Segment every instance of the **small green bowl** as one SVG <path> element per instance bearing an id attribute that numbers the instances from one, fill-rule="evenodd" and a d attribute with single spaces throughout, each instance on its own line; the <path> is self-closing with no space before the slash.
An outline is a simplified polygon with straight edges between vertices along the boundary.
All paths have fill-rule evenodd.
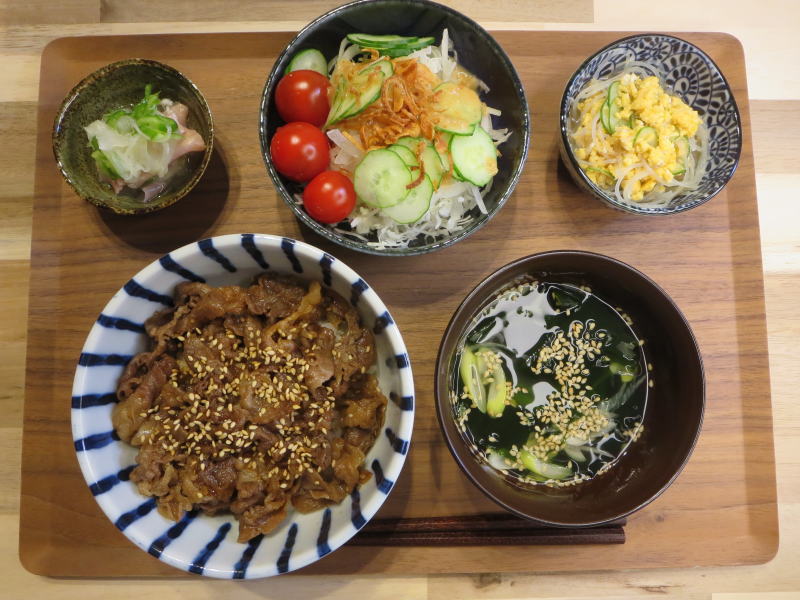
<path id="1" fill-rule="evenodd" d="M 70 91 L 58 111 L 53 130 L 53 151 L 62 175 L 80 197 L 98 206 L 123 215 L 148 213 L 172 205 L 189 192 L 198 182 L 209 163 L 213 147 L 213 121 L 207 102 L 195 85 L 176 69 L 156 61 L 136 58 L 112 63 L 87 76 Z M 145 204 L 138 195 L 116 194 L 110 185 L 101 181 L 84 128 L 93 121 L 116 108 L 134 105 L 142 99 L 147 83 L 162 97 L 188 105 L 187 126 L 198 131 L 207 146 L 203 153 L 196 152 L 188 154 L 188 166 L 171 177 L 163 191 Z"/>

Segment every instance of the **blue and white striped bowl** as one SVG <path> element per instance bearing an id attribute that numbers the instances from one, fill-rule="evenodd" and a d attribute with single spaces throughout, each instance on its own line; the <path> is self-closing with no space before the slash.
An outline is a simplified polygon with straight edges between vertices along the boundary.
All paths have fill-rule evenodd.
<path id="1" fill-rule="evenodd" d="M 101 509 L 132 542 L 168 564 L 190 572 L 220 578 L 259 578 L 295 570 L 311 563 L 343 545 L 377 512 L 400 474 L 408 449 L 414 421 L 414 392 L 410 361 L 400 333 L 384 303 L 362 278 L 342 262 L 315 247 L 291 239 L 259 234 L 233 234 L 202 240 L 173 251 L 143 269 L 114 295 L 88 334 L 74 378 L 72 404 L 72 429 L 75 448 L 82 472 Z M 305 515 L 293 511 L 276 531 L 243 544 L 237 543 L 238 524 L 230 514 L 211 517 L 189 512 L 177 524 L 162 517 L 155 508 L 155 499 L 142 497 L 128 478 L 135 464 L 136 449 L 118 439 L 111 423 L 117 381 L 131 357 L 147 348 L 143 321 L 156 311 L 171 305 L 175 285 L 186 280 L 205 281 L 212 285 L 248 284 L 255 275 L 268 270 L 317 281 L 352 301 L 363 321 L 374 330 L 378 355 L 377 369 L 380 388 L 390 398 L 384 426 L 365 461 L 374 476 L 339 505 Z"/>

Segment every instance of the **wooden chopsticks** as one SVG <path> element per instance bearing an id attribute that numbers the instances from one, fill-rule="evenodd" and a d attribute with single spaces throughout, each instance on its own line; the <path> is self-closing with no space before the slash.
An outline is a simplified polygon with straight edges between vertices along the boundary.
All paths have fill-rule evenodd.
<path id="1" fill-rule="evenodd" d="M 397 546 L 472 545 L 558 545 L 581 544 L 621 544 L 625 542 L 624 519 L 608 525 L 589 528 L 556 528 L 519 518 L 512 515 L 495 514 L 449 517 L 437 517 L 396 519 L 373 519 L 349 543 L 354 545 L 369 546 L 393 545 Z"/>

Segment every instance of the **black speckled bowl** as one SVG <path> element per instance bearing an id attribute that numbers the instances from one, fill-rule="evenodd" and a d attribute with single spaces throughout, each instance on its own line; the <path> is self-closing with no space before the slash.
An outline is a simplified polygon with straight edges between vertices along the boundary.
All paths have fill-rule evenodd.
<path id="1" fill-rule="evenodd" d="M 677 213 L 699 206 L 717 195 L 732 177 L 738 165 L 742 147 L 741 119 L 731 88 L 714 61 L 700 49 L 687 41 L 672 36 L 659 34 L 645 34 L 622 38 L 603 48 L 587 59 L 576 71 L 567 83 L 562 99 L 560 113 L 560 148 L 563 161 L 573 179 L 580 189 L 610 206 L 627 212 L 659 215 Z M 668 205 L 658 206 L 642 202 L 621 202 L 610 192 L 593 183 L 580 167 L 573 153 L 567 130 L 570 102 L 593 77 L 604 79 L 618 73 L 625 61 L 630 59 L 649 64 L 657 68 L 667 89 L 678 95 L 700 114 L 709 131 L 710 155 L 707 170 L 697 190 L 677 196 Z"/>
<path id="2" fill-rule="evenodd" d="M 159 62 L 143 59 L 129 59 L 110 64 L 87 76 L 70 91 L 59 110 L 54 124 L 53 147 L 55 157 L 62 175 L 80 197 L 100 207 L 107 208 L 118 214 L 130 215 L 155 211 L 171 205 L 187 194 L 199 180 L 210 160 L 213 144 L 213 120 L 207 103 L 195 85 L 177 70 Z M 189 109 L 187 125 L 200 133 L 206 144 L 205 152 L 189 153 L 187 166 L 172 177 L 163 191 L 151 201 L 145 204 L 132 195 L 116 194 L 110 186 L 100 180 L 84 128 L 88 124 L 115 108 L 134 105 L 142 99 L 145 86 L 148 82 L 162 97 L 186 104 Z"/>
<path id="3" fill-rule="evenodd" d="M 530 122 L 527 102 L 522 84 L 508 56 L 495 40 L 477 23 L 455 10 L 427 0 L 359 0 L 326 13 L 303 28 L 278 58 L 267 80 L 262 96 L 260 118 L 260 137 L 262 151 L 267 170 L 278 191 L 300 220 L 317 233 L 345 247 L 371 254 L 397 256 L 422 254 L 454 244 L 482 227 L 497 213 L 510 196 L 519 178 L 527 156 L 530 132 Z M 513 135 L 500 148 L 502 154 L 498 162 L 499 171 L 485 200 L 488 214 L 482 214 L 476 209 L 468 226 L 455 234 L 427 240 L 415 240 L 408 248 L 376 249 L 354 236 L 342 235 L 312 219 L 292 196 L 301 192 L 302 186 L 280 175 L 272 163 L 269 152 L 269 143 L 276 129 L 284 124 L 278 115 L 274 100 L 274 90 L 288 63 L 297 52 L 309 48 L 317 48 L 329 59 L 337 55 L 341 41 L 348 33 L 393 34 L 408 36 L 434 36 L 439 43 L 444 28 L 449 31 L 461 64 L 489 85 L 490 91 L 480 98 L 489 105 L 502 111 L 501 126 L 514 131 Z"/>

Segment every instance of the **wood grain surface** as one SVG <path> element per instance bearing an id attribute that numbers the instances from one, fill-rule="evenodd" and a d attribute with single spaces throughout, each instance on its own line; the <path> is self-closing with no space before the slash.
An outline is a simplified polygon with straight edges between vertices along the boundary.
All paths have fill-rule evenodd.
<path id="1" fill-rule="evenodd" d="M 174 0 L 170 2 L 159 0 L 61 0 L 57 3 L 47 0 L 28 0 L 24 2 L 13 0 L 0 0 L 0 21 L 9 25 L 65 23 L 140 23 L 146 14 L 148 22 L 212 21 L 247 21 L 310 20 L 344 2 L 333 0 L 275 0 L 268 2 L 261 0 L 205 0 L 200 8 L 196 0 Z M 521 0 L 495 0 L 492 4 L 474 2 L 469 13 L 473 19 L 488 19 L 500 14 L 512 13 L 519 21 L 590 22 L 593 17 L 592 3 L 588 0 L 539 0 L 532 2 Z M 464 0 L 441 0 L 441 3 L 463 10 Z"/>
<path id="2" fill-rule="evenodd" d="M 462 477 L 442 442 L 434 414 L 432 391 L 433 360 L 441 333 L 454 308 L 477 281 L 509 260 L 534 252 L 559 248 L 586 249 L 613 255 L 652 275 L 675 299 L 694 327 L 706 363 L 708 402 L 704 434 L 685 472 L 665 495 L 629 521 L 627 543 L 598 551 L 596 547 L 428 548 L 344 548 L 303 571 L 307 573 L 431 573 L 499 571 L 547 571 L 746 564 L 768 561 L 777 550 L 778 534 L 763 282 L 747 92 L 741 44 L 725 34 L 682 34 L 712 55 L 732 84 L 742 116 L 746 143 L 739 169 L 726 190 L 711 202 L 690 212 L 659 220 L 617 213 L 580 194 L 557 161 L 556 112 L 565 80 L 588 54 L 622 35 L 618 33 L 496 32 L 523 78 L 535 127 L 528 164 L 513 198 L 487 227 L 452 248 L 421 257 L 384 260 L 345 251 L 302 229 L 266 181 L 257 138 L 258 96 L 273 59 L 291 37 L 287 34 L 140 36 L 58 40 L 47 47 L 42 58 L 32 245 L 19 556 L 34 573 L 69 576 L 175 575 L 175 571 L 132 546 L 97 508 L 80 474 L 72 450 L 68 400 L 74 366 L 87 331 L 106 301 L 132 274 L 165 252 L 205 236 L 253 230 L 297 237 L 324 248 L 356 269 L 388 302 L 409 347 L 418 393 L 418 409 L 410 461 L 379 516 L 447 516 L 493 512 L 493 506 Z M 139 219 L 112 217 L 78 200 L 60 179 L 52 160 L 48 133 L 58 104 L 74 82 L 104 63 L 134 55 L 156 58 L 183 70 L 205 92 L 217 124 L 216 152 L 207 173 L 192 195 L 170 209 Z"/>
<path id="3" fill-rule="evenodd" d="M 70 4 L 80 10 L 63 10 L 70 2 L 47 3 L 47 13 L 41 10 L 43 1 L 0 0 L 0 66 L 4 77 L 0 92 L 0 128 L 14 130 L 13 144 L 0 144 L 0 244 L 0 373 L 4 384 L 0 390 L 0 457 L 0 570 L 5 598 L 102 600 L 148 596 L 197 600 L 275 598 L 351 600 L 355 596 L 376 599 L 448 600 L 452 598 L 573 600 L 675 598 L 689 600 L 800 600 L 800 570 L 796 569 L 800 546 L 800 408 L 797 398 L 800 364 L 796 359 L 796 341 L 800 333 L 796 294 L 800 286 L 800 230 L 796 225 L 796 191 L 800 186 L 795 137 L 787 135 L 800 121 L 800 44 L 796 44 L 800 4 L 776 0 L 732 4 L 727 0 L 705 0 L 699 12 L 696 0 L 672 0 L 668 3 L 644 3 L 639 0 L 583 0 L 592 21 L 576 25 L 569 2 L 554 1 L 549 7 L 559 14 L 548 17 L 535 10 L 550 3 L 516 1 L 532 11 L 522 19 L 518 11 L 496 11 L 484 0 L 458 0 L 458 9 L 478 19 L 489 29 L 580 30 L 728 31 L 740 39 L 745 48 L 761 232 L 767 316 L 781 539 L 777 556 L 767 564 L 750 566 L 543 573 L 533 563 L 517 573 L 492 573 L 494 565 L 487 562 L 483 573 L 421 576 L 398 575 L 298 576 L 264 581 L 226 582 L 195 578 L 71 579 L 40 577 L 25 570 L 18 559 L 20 460 L 29 267 L 39 68 L 42 49 L 51 39 L 68 35 L 225 32 L 236 31 L 295 31 L 320 13 L 308 9 L 314 1 L 296 0 L 292 14 L 270 16 L 268 20 L 200 21 L 205 6 L 214 0 L 184 0 L 187 8 L 179 22 L 151 22 L 151 14 L 143 11 L 136 23 L 99 22 L 99 9 L 76 16 L 84 6 L 100 7 L 100 0 L 79 0 Z M 27 6 L 36 8 L 12 23 L 5 18 L 7 9 Z M 128 0 L 131 7 L 142 0 Z"/>

